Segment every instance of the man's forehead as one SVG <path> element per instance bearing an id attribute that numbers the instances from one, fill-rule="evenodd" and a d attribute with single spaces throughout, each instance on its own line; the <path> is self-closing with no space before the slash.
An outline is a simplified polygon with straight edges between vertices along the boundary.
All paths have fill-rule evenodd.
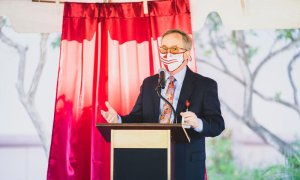
<path id="1" fill-rule="evenodd" d="M 161 41 L 161 44 L 164 45 L 182 45 L 184 44 L 183 39 L 181 34 L 177 33 L 170 33 L 172 34 L 168 34 L 163 37 Z"/>

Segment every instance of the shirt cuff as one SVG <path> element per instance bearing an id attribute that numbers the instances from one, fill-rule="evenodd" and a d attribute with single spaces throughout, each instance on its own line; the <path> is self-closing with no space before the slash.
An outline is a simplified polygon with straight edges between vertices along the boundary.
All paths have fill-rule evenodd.
<path id="1" fill-rule="evenodd" d="M 118 123 L 122 123 L 122 119 L 118 114 Z"/>
<path id="2" fill-rule="evenodd" d="M 201 132 L 203 131 L 203 123 L 201 119 L 199 118 L 197 118 L 199 126 L 196 128 L 194 128 L 195 131 L 200 133 Z"/>

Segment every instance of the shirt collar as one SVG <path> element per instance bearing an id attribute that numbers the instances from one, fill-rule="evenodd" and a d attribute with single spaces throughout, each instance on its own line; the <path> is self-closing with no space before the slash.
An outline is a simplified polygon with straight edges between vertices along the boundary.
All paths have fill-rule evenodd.
<path id="1" fill-rule="evenodd" d="M 176 82 L 182 84 L 187 70 L 187 69 L 186 65 L 183 69 L 175 74 L 174 77 L 176 80 Z M 168 81 L 170 74 L 168 73 L 166 73 L 167 77 L 166 78 Z"/>

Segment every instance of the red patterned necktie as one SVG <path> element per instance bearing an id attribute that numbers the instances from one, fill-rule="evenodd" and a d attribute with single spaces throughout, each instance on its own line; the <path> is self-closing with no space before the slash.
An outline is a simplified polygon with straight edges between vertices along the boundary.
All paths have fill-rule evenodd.
<path id="1" fill-rule="evenodd" d="M 172 109 L 165 101 L 163 105 L 163 110 L 160 116 L 160 123 L 170 123 L 170 120 L 172 112 Z M 170 81 L 167 89 L 165 98 L 172 104 L 173 103 L 174 93 L 174 83 L 175 79 L 174 76 L 170 76 L 169 78 L 169 82 Z"/>

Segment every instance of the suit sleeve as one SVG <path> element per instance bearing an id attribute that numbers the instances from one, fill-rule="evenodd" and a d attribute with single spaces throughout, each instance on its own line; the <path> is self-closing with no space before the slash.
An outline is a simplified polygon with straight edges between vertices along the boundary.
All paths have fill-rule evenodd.
<path id="1" fill-rule="evenodd" d="M 121 116 L 123 124 L 124 123 L 139 123 L 143 121 L 143 90 L 144 82 L 140 88 L 140 93 L 134 106 L 130 114 L 123 116 Z"/>
<path id="2" fill-rule="evenodd" d="M 203 128 L 202 135 L 206 136 L 207 137 L 214 137 L 219 135 L 225 129 L 225 125 L 224 120 L 221 113 L 220 107 L 220 103 L 218 97 L 218 92 L 217 83 L 214 81 L 212 81 L 207 88 L 204 95 L 203 108 L 203 113 L 204 115 L 202 119 L 203 123 Z"/>

